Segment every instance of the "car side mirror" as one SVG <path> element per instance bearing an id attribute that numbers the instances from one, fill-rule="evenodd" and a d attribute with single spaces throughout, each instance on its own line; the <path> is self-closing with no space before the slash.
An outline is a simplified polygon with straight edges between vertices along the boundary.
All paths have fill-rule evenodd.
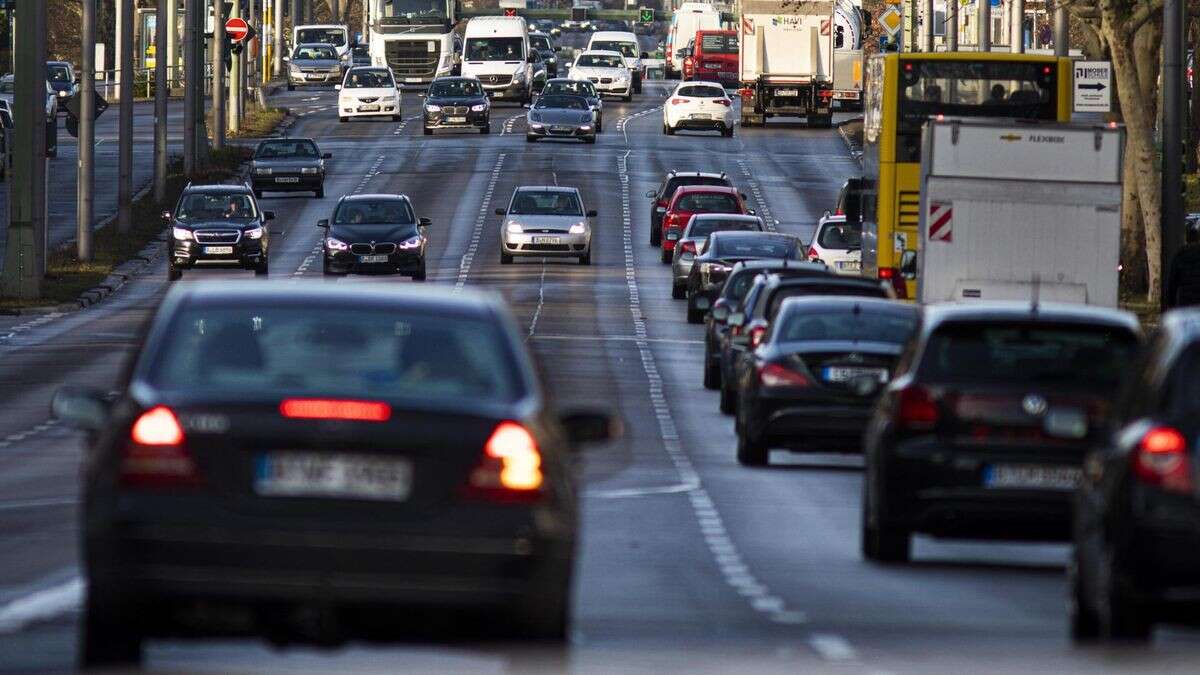
<path id="1" fill-rule="evenodd" d="M 170 222 L 172 219 L 172 213 L 169 211 L 164 211 L 161 213 L 161 217 L 164 222 Z"/>
<path id="2" fill-rule="evenodd" d="M 667 208 L 662 206 L 658 206 L 655 208 L 655 212 L 661 214 L 666 212 Z"/>
<path id="3" fill-rule="evenodd" d="M 657 197 L 657 193 L 654 191 L 648 191 L 645 193 L 645 197 L 653 199 Z"/>
<path id="4" fill-rule="evenodd" d="M 268 210 L 263 212 L 264 220 L 269 221 L 275 220 L 276 216 L 275 211 Z"/>
<path id="5" fill-rule="evenodd" d="M 742 312 L 733 312 L 728 315 L 726 321 L 728 325 L 735 327 L 741 327 L 745 322 L 745 314 Z"/>
<path id="6" fill-rule="evenodd" d="M 340 84 L 335 84 L 334 86 L 334 90 L 336 91 L 340 91 L 342 89 L 342 85 Z"/>
<path id="7" fill-rule="evenodd" d="M 529 109 L 531 108 L 530 104 L 527 103 L 522 106 L 525 109 Z"/>
<path id="8" fill-rule="evenodd" d="M 620 420 L 616 415 L 606 412 L 583 409 L 567 411 L 561 414 L 559 419 L 567 438 L 568 443 L 574 448 L 591 443 L 600 443 L 618 439 L 623 433 L 623 426 Z"/>
<path id="9" fill-rule="evenodd" d="M 286 63 L 291 61 L 290 56 L 286 56 L 286 55 L 282 57 L 282 61 Z"/>
<path id="10" fill-rule="evenodd" d="M 747 209 L 747 214 L 750 215 L 757 215 L 757 211 L 754 209 Z"/>
<path id="11" fill-rule="evenodd" d="M 317 227 L 321 229 L 329 229 L 330 224 L 328 219 L 322 219 L 317 221 Z"/>
<path id="12" fill-rule="evenodd" d="M 418 220 L 418 225 L 421 227 L 428 227 L 432 225 L 432 220 L 427 217 L 419 217 Z"/>
<path id="13" fill-rule="evenodd" d="M 54 418 L 62 421 L 74 428 L 95 431 L 103 429 L 110 419 L 111 405 L 100 391 L 95 389 L 67 386 L 56 390 L 51 402 L 51 413 Z"/>
<path id="14" fill-rule="evenodd" d="M 593 209 L 594 210 L 588 210 L 585 215 L 589 218 L 593 218 L 597 217 L 597 211 Z"/>
<path id="15" fill-rule="evenodd" d="M 740 193 L 739 191 L 739 195 L 742 200 L 747 201 L 749 200 L 748 196 L 744 193 Z"/>
<path id="16" fill-rule="evenodd" d="M 719 303 L 710 310 L 710 315 L 716 322 L 724 322 L 730 317 L 729 307 Z"/>
<path id="17" fill-rule="evenodd" d="M 323 159 L 332 159 L 333 156 L 332 153 L 326 152 L 321 155 L 322 160 Z"/>
<path id="18" fill-rule="evenodd" d="M 507 215 L 507 210 L 504 208 L 496 208 L 494 211 L 495 215 L 499 215 L 502 216 Z"/>

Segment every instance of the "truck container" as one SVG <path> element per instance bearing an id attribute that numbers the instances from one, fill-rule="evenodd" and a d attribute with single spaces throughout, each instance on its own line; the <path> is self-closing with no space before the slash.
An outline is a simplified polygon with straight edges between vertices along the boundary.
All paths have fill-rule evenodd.
<path id="1" fill-rule="evenodd" d="M 811 126 L 827 127 L 832 125 L 832 103 L 834 94 L 835 64 L 833 44 L 834 3 L 821 1 L 797 3 L 787 0 L 742 0 L 738 17 L 741 34 L 739 59 L 742 103 L 741 121 L 744 127 L 763 123 L 767 118 L 784 116 L 805 118 Z"/>

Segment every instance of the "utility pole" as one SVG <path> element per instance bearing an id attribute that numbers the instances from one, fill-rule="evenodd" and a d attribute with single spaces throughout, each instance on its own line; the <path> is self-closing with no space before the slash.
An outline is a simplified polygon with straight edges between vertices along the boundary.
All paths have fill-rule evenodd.
<path id="1" fill-rule="evenodd" d="M 165 58 L 155 58 L 155 99 L 154 196 L 157 203 L 163 203 L 166 199 L 168 120 L 168 75 L 169 61 Z M 168 15 L 168 6 L 173 6 L 176 0 L 158 0 L 156 15 L 155 50 L 157 55 L 165 55 L 168 51 L 168 30 L 171 25 Z M 95 0 L 83 0 L 90 3 Z"/>
<path id="2" fill-rule="evenodd" d="M 196 29 L 200 0 L 185 0 L 184 31 L 184 102 L 183 127 L 184 171 L 189 177 L 197 171 L 197 146 L 196 115 L 197 99 L 202 99 L 200 84 L 203 80 L 203 64 L 197 61 L 197 40 L 200 39 Z"/>
<path id="3" fill-rule="evenodd" d="M 125 32 L 124 13 L 127 9 L 124 0 L 114 0 L 115 8 L 114 42 L 115 49 L 113 56 L 113 81 L 114 87 L 109 89 L 119 98 L 123 92 L 121 84 L 125 74 L 122 70 L 122 62 L 121 57 L 125 41 L 133 37 Z"/>
<path id="4" fill-rule="evenodd" d="M 1059 57 L 1065 57 L 1069 55 L 1069 23 L 1068 10 L 1066 4 L 1067 0 L 1055 0 L 1054 21 L 1054 35 L 1053 35 L 1055 55 Z"/>
<path id="5" fill-rule="evenodd" d="M 79 99 L 77 189 L 77 258 L 84 263 L 93 260 L 94 188 L 95 51 L 96 37 L 96 0 L 81 0 L 81 66 Z"/>
<path id="6" fill-rule="evenodd" d="M 13 110 L 15 126 L 11 148 L 13 159 L 9 208 L 10 218 L 3 271 L 0 275 L 0 292 L 6 297 L 20 299 L 40 298 L 42 281 L 45 273 L 46 231 L 45 187 L 46 173 L 45 143 L 46 139 L 45 93 L 46 29 L 47 6 L 43 0 L 18 0 L 16 4 L 14 66 L 15 72 Z"/>
<path id="7" fill-rule="evenodd" d="M 122 74 L 119 84 L 119 159 L 117 232 L 126 233 L 132 229 L 132 218 L 133 148 L 135 141 L 133 137 L 133 109 L 134 17 L 133 0 L 118 0 L 120 10 L 118 14 L 123 39 L 120 44 L 119 59 L 119 67 Z"/>
<path id="8" fill-rule="evenodd" d="M 226 36 L 224 24 L 225 20 L 223 0 L 214 0 L 213 4 L 212 61 L 213 76 L 212 85 L 212 103 L 213 129 L 212 133 L 214 150 L 222 150 L 225 144 L 226 124 L 225 116 L 226 110 L 226 93 L 225 52 Z"/>
<path id="9" fill-rule="evenodd" d="M 178 32 L 178 0 L 158 0 L 160 8 L 165 8 L 165 17 L 163 11 L 157 11 L 156 23 L 165 30 L 166 40 L 164 49 L 168 66 L 168 82 L 175 82 L 179 80 L 176 70 L 179 61 Z M 156 41 L 156 56 L 159 49 Z"/>
<path id="10" fill-rule="evenodd" d="M 977 12 L 978 17 L 977 24 L 977 51 L 986 52 L 990 51 L 992 42 L 991 29 L 991 21 L 990 4 L 989 0 L 977 0 L 978 9 Z"/>
<path id="11" fill-rule="evenodd" d="M 340 0 L 329 0 L 331 12 L 333 19 L 332 23 L 341 23 L 342 14 L 341 9 L 342 9 Z"/>
<path id="12" fill-rule="evenodd" d="M 274 6 L 272 12 L 272 16 L 274 39 L 272 72 L 273 78 L 277 78 L 284 73 L 282 60 L 284 52 L 283 29 L 283 0 L 274 0 Z"/>
<path id="13" fill-rule="evenodd" d="M 239 45 L 238 54 L 231 54 L 232 61 L 230 75 L 228 125 L 229 132 L 239 132 L 242 112 L 242 93 L 244 89 L 243 74 L 243 62 L 242 53 L 245 47 L 245 41 Z M 232 0 L 231 17 L 242 17 L 241 0 Z"/>
<path id="14" fill-rule="evenodd" d="M 948 23 L 945 31 L 947 51 L 954 52 L 958 51 L 959 13 L 959 4 L 957 0 L 951 0 L 946 3 L 947 7 L 947 19 Z"/>
<path id="15" fill-rule="evenodd" d="M 1010 52 L 1019 54 L 1025 52 L 1024 41 L 1024 26 L 1025 0 L 1012 0 L 1010 5 L 1012 15 L 1009 22 L 1010 28 Z"/>
<path id="16" fill-rule="evenodd" d="M 922 48 L 925 52 L 932 53 L 934 50 L 934 0 L 924 0 L 923 5 L 924 20 L 922 26 Z"/>
<path id="17" fill-rule="evenodd" d="M 1184 82 L 1183 69 L 1185 42 L 1184 0 L 1164 0 L 1162 41 L 1163 67 L 1162 76 L 1163 100 L 1161 227 L 1161 267 L 1160 282 L 1163 288 L 1162 299 L 1165 310 L 1168 300 L 1165 293 L 1170 268 L 1176 254 L 1183 243 L 1183 201 L 1182 197 L 1183 141 L 1183 109 L 1187 104 L 1183 98 Z"/>

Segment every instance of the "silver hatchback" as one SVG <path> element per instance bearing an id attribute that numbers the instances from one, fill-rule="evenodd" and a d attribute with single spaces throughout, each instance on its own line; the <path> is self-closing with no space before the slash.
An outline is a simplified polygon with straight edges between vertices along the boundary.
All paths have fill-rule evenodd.
<path id="1" fill-rule="evenodd" d="M 596 217 L 596 211 L 585 211 L 579 191 L 572 187 L 544 186 L 522 186 L 515 190 L 507 208 L 497 208 L 495 213 L 504 217 L 501 224 L 500 257 L 502 264 L 511 264 L 515 257 L 576 257 L 581 265 L 591 264 L 591 243 L 592 231 L 589 219 Z"/>
<path id="2" fill-rule="evenodd" d="M 683 299 L 686 295 L 686 287 L 695 257 L 702 249 L 711 232 L 728 230 L 743 231 L 764 231 L 764 223 L 760 216 L 716 213 L 703 213 L 692 215 L 672 254 L 672 298 Z"/>

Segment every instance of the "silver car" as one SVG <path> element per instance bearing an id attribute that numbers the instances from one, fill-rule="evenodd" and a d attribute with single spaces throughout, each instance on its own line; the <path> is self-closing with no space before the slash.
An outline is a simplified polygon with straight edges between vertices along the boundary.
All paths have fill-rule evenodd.
<path id="1" fill-rule="evenodd" d="M 695 257 L 702 250 L 710 234 L 717 231 L 764 231 L 764 224 L 760 216 L 748 215 L 713 213 L 693 214 L 673 251 L 672 266 L 672 297 L 676 299 L 686 298 L 686 287 Z"/>
<path id="2" fill-rule="evenodd" d="M 332 85 L 341 83 L 344 73 L 343 63 L 336 50 L 332 45 L 319 43 L 297 45 L 290 57 L 284 57 L 288 62 L 288 80 L 287 89 L 292 92 L 296 86 L 321 85 Z"/>
<path id="3" fill-rule="evenodd" d="M 497 208 L 495 213 L 504 217 L 501 224 L 501 264 L 511 264 L 514 257 L 576 257 L 581 265 L 590 265 L 592 229 L 589 220 L 597 215 L 595 210 L 585 211 L 579 191 L 572 187 L 544 186 L 525 186 L 516 188 L 507 208 Z"/>

